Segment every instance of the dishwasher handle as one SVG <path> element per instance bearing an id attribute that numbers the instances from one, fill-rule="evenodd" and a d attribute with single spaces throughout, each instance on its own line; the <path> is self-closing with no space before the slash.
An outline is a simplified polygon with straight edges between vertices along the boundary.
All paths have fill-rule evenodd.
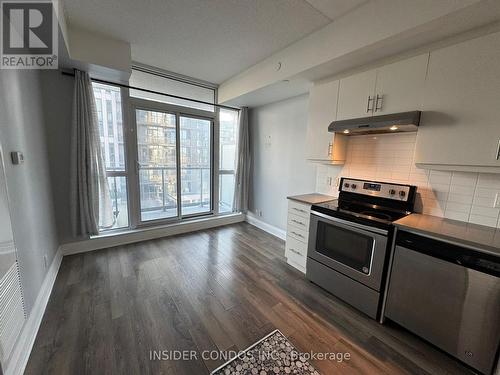
<path id="1" fill-rule="evenodd" d="M 396 238 L 396 245 L 434 257 L 439 259 L 494 276 L 500 277 L 500 256 L 496 256 L 467 248 L 455 245 L 442 241 L 408 232 L 402 230 L 398 230 Z"/>

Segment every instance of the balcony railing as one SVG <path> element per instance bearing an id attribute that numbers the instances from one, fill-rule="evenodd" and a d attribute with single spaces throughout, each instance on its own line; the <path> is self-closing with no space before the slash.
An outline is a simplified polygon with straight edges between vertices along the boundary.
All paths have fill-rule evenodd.
<path id="1" fill-rule="evenodd" d="M 146 181 L 141 174 L 139 179 L 141 195 L 141 212 L 160 211 L 164 212 L 177 208 L 177 200 L 176 167 L 164 167 L 140 166 L 140 171 L 157 171 L 158 175 L 153 179 L 148 175 Z M 190 182 L 194 187 L 193 192 L 186 191 L 181 193 L 182 207 L 195 207 L 210 204 L 210 192 L 204 192 L 204 187 L 210 187 L 210 167 L 185 167 L 181 169 L 181 178 L 184 171 L 196 171 L 196 175 L 191 175 L 191 181 L 186 181 L 186 178 L 182 179 L 185 184 Z M 175 178 L 172 184 L 174 192 L 169 192 L 168 186 L 169 184 L 167 180 L 173 171 Z M 209 173 L 204 176 L 204 171 L 208 171 Z M 153 189 L 146 188 L 149 184 Z M 193 177 L 199 174 L 199 177 Z"/>

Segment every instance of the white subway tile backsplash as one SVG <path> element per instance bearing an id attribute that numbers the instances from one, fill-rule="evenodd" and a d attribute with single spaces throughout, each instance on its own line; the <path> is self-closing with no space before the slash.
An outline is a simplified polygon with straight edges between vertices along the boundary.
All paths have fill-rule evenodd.
<path id="1" fill-rule="evenodd" d="M 444 217 L 448 218 L 447 219 L 463 221 L 467 222 L 469 219 L 469 213 L 454 211 L 446 209 Z"/>
<path id="2" fill-rule="evenodd" d="M 452 202 L 456 203 L 467 204 L 471 205 L 473 201 L 473 195 L 467 195 L 452 193 L 451 192 L 448 196 L 448 202 Z"/>
<path id="3" fill-rule="evenodd" d="M 477 187 L 475 193 L 475 197 L 482 198 L 490 199 L 492 201 L 494 200 L 497 193 L 500 193 L 500 189 L 483 188 Z"/>
<path id="4" fill-rule="evenodd" d="M 438 184 L 447 185 L 449 186 L 451 182 L 452 172 L 431 170 L 429 180 L 432 185 Z"/>
<path id="5" fill-rule="evenodd" d="M 454 186 L 465 186 L 474 188 L 476 186 L 478 178 L 478 173 L 458 172 L 453 172 L 452 177 L 451 184 Z"/>
<path id="6" fill-rule="evenodd" d="M 394 134 L 371 136 L 359 136 L 349 138 L 346 164 L 342 166 L 324 166 L 318 167 L 316 183 L 318 192 L 334 195 L 338 193 L 335 184 L 329 186 L 326 182 L 330 176 L 334 182 L 336 177 L 343 177 L 362 178 L 414 185 L 418 186 L 415 207 L 417 212 L 463 221 L 500 228 L 500 209 L 493 207 L 496 193 L 500 194 L 500 174 L 439 171 L 418 168 L 413 162 L 416 137 L 416 133 L 409 134 Z"/>
<path id="7" fill-rule="evenodd" d="M 493 227 L 497 226 L 497 219 L 489 217 L 478 215 L 473 215 L 471 214 L 468 221 L 471 223 Z"/>
<path id="8" fill-rule="evenodd" d="M 465 195 L 473 197 L 475 192 L 475 186 L 467 186 L 455 185 L 452 183 L 449 190 L 450 194 L 456 194 Z"/>
<path id="9" fill-rule="evenodd" d="M 481 188 L 485 188 L 500 189 L 500 175 L 494 174 L 489 174 L 481 173 L 480 175 L 479 173 L 479 178 L 477 184 L 477 186 Z"/>
<path id="10" fill-rule="evenodd" d="M 452 202 L 448 201 L 446 205 L 446 211 L 449 211 L 447 210 L 458 212 L 465 213 L 469 214 L 471 210 L 472 205 L 471 204 Z"/>
<path id="11" fill-rule="evenodd" d="M 489 207 L 485 207 L 474 205 L 471 210 L 471 215 L 478 215 L 490 217 L 497 219 L 498 219 L 500 213 L 500 209 L 499 208 Z"/>
<path id="12" fill-rule="evenodd" d="M 409 179 L 409 174 L 408 170 L 407 172 L 394 171 L 393 173 L 392 171 L 392 179 L 400 181 L 408 181 Z"/>
<path id="13" fill-rule="evenodd" d="M 485 197 L 475 196 L 473 202 L 474 206 L 481 207 L 493 207 L 494 203 L 494 196 L 490 197 Z"/>

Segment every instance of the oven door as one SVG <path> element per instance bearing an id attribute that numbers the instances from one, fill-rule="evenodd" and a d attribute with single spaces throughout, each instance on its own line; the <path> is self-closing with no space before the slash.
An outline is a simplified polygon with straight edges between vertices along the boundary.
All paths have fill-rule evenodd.
<path id="1" fill-rule="evenodd" d="M 321 213 L 312 212 L 310 223 L 310 233 L 307 256 L 375 290 L 380 291 L 387 244 L 387 231 L 328 216 Z"/>

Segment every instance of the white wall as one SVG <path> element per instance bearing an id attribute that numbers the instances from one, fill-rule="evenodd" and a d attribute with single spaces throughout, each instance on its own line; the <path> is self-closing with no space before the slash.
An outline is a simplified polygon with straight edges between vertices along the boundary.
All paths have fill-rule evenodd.
<path id="1" fill-rule="evenodd" d="M 316 165 L 307 162 L 305 158 L 305 141 L 307 125 L 308 96 L 304 95 L 279 102 L 251 109 L 249 115 L 253 164 L 252 180 L 250 200 L 250 210 L 255 214 L 257 210 L 261 210 L 263 215 L 259 219 L 266 223 L 282 229 L 286 229 L 287 205 L 286 196 L 311 192 L 315 191 Z"/>
<path id="2" fill-rule="evenodd" d="M 46 135 L 51 177 L 52 181 L 52 194 L 54 202 L 55 213 L 60 243 L 65 243 L 83 239 L 84 238 L 74 238 L 72 233 L 70 212 L 69 208 L 70 190 L 71 128 L 73 99 L 74 77 L 63 75 L 58 71 L 44 71 L 41 75 L 43 105 L 46 122 Z"/>
<path id="3" fill-rule="evenodd" d="M 371 136 L 358 136 L 349 138 L 346 164 L 342 167 L 320 166 L 318 170 L 316 187 L 319 192 L 336 195 L 338 190 L 334 183 L 328 184 L 331 178 L 334 182 L 337 177 L 348 177 L 387 181 L 406 184 L 412 184 L 418 186 L 416 212 L 494 227 L 500 227 L 500 208 L 493 208 L 496 194 L 500 194 L 500 174 L 473 173 L 427 170 L 417 168 L 414 163 L 414 156 L 416 133 L 408 134 L 395 134 Z"/>
<path id="4" fill-rule="evenodd" d="M 55 221 L 45 134 L 45 127 L 39 71 L 3 70 L 0 74 L 0 139 L 5 155 L 5 170 L 10 199 L 11 216 L 14 238 L 18 251 L 25 306 L 29 314 L 47 272 L 43 258 L 45 254 L 49 266 L 58 248 L 58 241 Z M 25 158 L 24 164 L 16 166 L 12 165 L 9 155 L 10 151 L 23 151 Z"/>
<path id="5" fill-rule="evenodd" d="M 93 77 L 127 82 L 130 76 L 131 70 L 131 48 L 130 43 L 108 37 L 107 36 L 78 28 L 68 27 L 69 45 L 69 55 L 72 60 L 72 64 L 78 68 L 87 71 Z"/>

